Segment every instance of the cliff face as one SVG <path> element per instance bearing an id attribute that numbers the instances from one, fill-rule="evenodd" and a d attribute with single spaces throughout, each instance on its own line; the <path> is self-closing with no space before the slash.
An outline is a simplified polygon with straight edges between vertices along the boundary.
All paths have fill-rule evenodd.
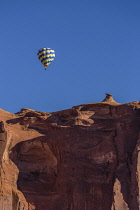
<path id="1" fill-rule="evenodd" d="M 50 114 L 27 109 L 22 109 L 18 114 L 12 114 L 0 109 L 0 157 L 1 162 L 0 203 L 0 210 L 95 210 L 138 210 L 140 201 L 139 197 L 140 181 L 140 134 L 140 102 L 134 102 L 122 105 L 112 101 L 106 101 L 102 102 L 77 106 L 70 109 L 56 112 Z"/>

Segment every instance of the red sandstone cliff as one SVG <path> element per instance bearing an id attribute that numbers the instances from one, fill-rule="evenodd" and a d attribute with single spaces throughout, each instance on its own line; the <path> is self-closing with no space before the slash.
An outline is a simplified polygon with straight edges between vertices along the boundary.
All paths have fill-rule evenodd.
<path id="1" fill-rule="evenodd" d="M 12 114 L 0 109 L 0 171 L 1 175 L 0 188 L 0 210 L 96 210 L 138 210 L 140 201 L 139 197 L 140 181 L 140 134 L 140 102 L 135 102 L 124 104 L 119 104 L 114 101 L 109 93 L 106 98 L 102 103 L 95 103 L 76 106 L 70 109 L 51 113 L 38 112 L 30 109 L 22 109 L 18 114 Z"/>

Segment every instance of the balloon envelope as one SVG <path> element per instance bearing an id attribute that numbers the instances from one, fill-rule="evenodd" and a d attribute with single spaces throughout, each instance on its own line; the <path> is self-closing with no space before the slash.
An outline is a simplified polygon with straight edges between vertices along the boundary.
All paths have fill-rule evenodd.
<path id="1" fill-rule="evenodd" d="M 50 48 L 43 48 L 39 50 L 37 54 L 39 59 L 44 66 L 45 67 L 46 67 L 51 64 L 52 60 L 53 61 L 55 57 L 55 51 Z"/>

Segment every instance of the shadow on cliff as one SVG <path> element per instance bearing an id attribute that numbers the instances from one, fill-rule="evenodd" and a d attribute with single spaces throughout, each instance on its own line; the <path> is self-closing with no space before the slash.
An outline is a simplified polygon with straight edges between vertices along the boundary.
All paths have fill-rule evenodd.
<path id="1" fill-rule="evenodd" d="M 9 124 L 11 123 L 12 124 L 16 124 L 21 122 L 24 118 L 25 117 L 19 117 L 5 121 Z"/>
<path id="2" fill-rule="evenodd" d="M 19 169 L 19 173 L 17 182 L 17 186 L 19 190 L 23 193 L 28 203 L 34 203 L 36 207 L 36 196 L 46 196 L 54 193 L 55 189 L 55 184 L 57 173 L 57 160 L 51 149 L 48 145 L 45 137 L 39 137 L 30 140 L 21 142 L 16 145 L 12 150 L 10 156 L 11 159 Z"/>

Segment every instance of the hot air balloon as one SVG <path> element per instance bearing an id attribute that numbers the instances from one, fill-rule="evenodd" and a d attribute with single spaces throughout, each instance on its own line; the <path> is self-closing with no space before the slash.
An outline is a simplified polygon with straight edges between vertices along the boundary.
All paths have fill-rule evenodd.
<path id="1" fill-rule="evenodd" d="M 44 66 L 46 71 L 46 67 L 51 64 L 52 60 L 53 61 L 55 57 L 55 51 L 50 48 L 43 48 L 39 50 L 37 54 L 39 59 Z"/>

